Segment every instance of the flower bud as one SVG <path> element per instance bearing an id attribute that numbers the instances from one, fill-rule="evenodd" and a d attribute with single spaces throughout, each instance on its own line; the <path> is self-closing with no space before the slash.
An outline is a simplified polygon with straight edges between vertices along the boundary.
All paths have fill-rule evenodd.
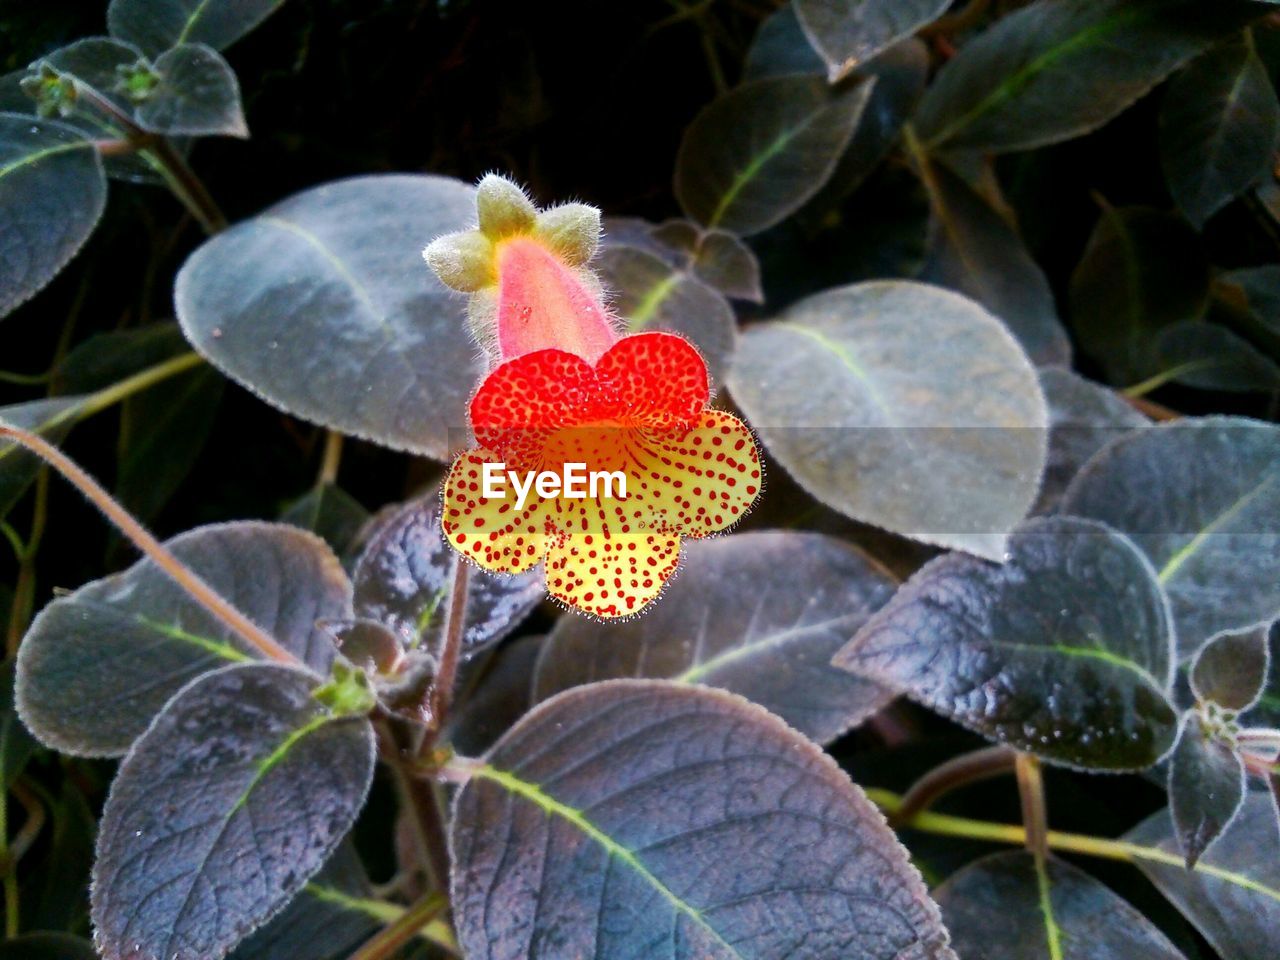
<path id="1" fill-rule="evenodd" d="M 465 231 L 445 235 L 434 240 L 424 251 L 425 260 L 442 282 L 451 288 L 462 292 L 473 293 L 496 282 L 494 268 L 493 245 L 489 238 L 478 231 Z"/>
<path id="2" fill-rule="evenodd" d="M 537 216 L 535 234 L 541 239 L 570 266 L 580 266 L 588 262 L 595 254 L 601 233 L 601 215 L 598 208 L 583 203 L 568 203 L 545 210 Z"/>
<path id="3" fill-rule="evenodd" d="M 510 236 L 530 232 L 534 227 L 537 214 L 536 208 L 519 186 L 507 179 L 495 174 L 489 174 L 483 178 L 477 189 L 476 200 L 480 231 L 491 240 L 497 241 Z"/>

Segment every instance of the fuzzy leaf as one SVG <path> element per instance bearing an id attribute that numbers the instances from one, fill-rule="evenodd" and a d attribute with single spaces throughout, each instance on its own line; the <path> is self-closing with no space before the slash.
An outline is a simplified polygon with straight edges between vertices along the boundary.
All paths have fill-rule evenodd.
<path id="1" fill-rule="evenodd" d="M 916 122 L 920 137 L 931 147 L 995 151 L 1023 150 L 1072 138 L 1098 128 L 1132 104 L 1187 60 L 1265 13 L 1265 6 L 1231 0 L 1207 4 L 1198 0 L 1041 0 L 1007 16 L 966 44 L 941 72 L 921 103 Z"/>
<path id="2" fill-rule="evenodd" d="M 106 181 L 99 153 L 78 130 L 58 122 L 0 112 L 0 319 L 30 298 L 63 269 L 89 237 L 102 214 L 106 199 Z"/>
<path id="3" fill-rule="evenodd" d="M 448 741 L 457 752 L 466 756 L 476 756 L 488 750 L 496 740 L 520 719 L 532 706 L 532 688 L 536 665 L 546 638 L 540 635 L 524 635 L 498 648 L 487 658 L 479 657 L 465 665 L 460 681 L 461 693 L 459 701 L 449 718 Z"/>
<path id="4" fill-rule="evenodd" d="M 595 264 L 607 288 L 614 294 L 613 309 L 624 319 L 627 331 L 660 330 L 679 334 L 694 344 L 707 362 L 713 381 L 722 379 L 736 343 L 736 330 L 733 310 L 724 295 L 690 272 L 670 265 L 654 254 L 637 247 L 610 244 L 601 252 Z"/>
<path id="5" fill-rule="evenodd" d="M 988 738 L 1075 768 L 1130 771 L 1151 766 L 1172 748 L 1178 719 L 1167 696 L 1174 666 L 1169 608 L 1144 557 L 1127 539 L 1100 524 L 1068 516 L 1030 520 L 1010 537 L 1007 559 L 1002 566 L 955 553 L 933 560 L 916 573 L 835 658 L 836 665 L 891 687 Z"/>
<path id="6" fill-rule="evenodd" d="M 473 190 L 455 180 L 431 176 L 386 175 L 347 179 L 304 191 L 210 239 L 187 260 L 176 281 L 175 302 L 185 335 L 215 366 L 277 407 L 318 424 L 402 450 L 443 459 L 463 438 L 467 402 L 483 370 L 466 330 L 464 302 L 435 279 L 421 260 L 420 249 L 434 236 L 463 226 L 474 213 Z"/>
<path id="7" fill-rule="evenodd" d="M 1246 711 L 1256 703 L 1266 683 L 1270 666 L 1267 627 L 1261 626 L 1237 632 L 1224 632 L 1210 639 L 1198 652 L 1190 673 L 1191 688 L 1198 699 L 1212 702 L 1229 711 Z"/>
<path id="8" fill-rule="evenodd" d="M 675 193 L 684 212 L 703 225 L 745 235 L 760 232 L 794 212 L 824 184 L 854 132 L 873 86 L 868 81 L 832 90 L 818 77 L 785 76 L 747 82 L 704 108 L 685 131 L 676 162 Z"/>
<path id="9" fill-rule="evenodd" d="M 54 397 L 0 408 L 0 422 L 36 433 L 50 442 L 59 443 L 66 436 L 76 419 L 76 414 L 82 402 L 83 397 Z M 8 441 L 0 441 L 0 517 L 4 516 L 17 502 L 39 473 L 41 461 L 25 449 Z"/>
<path id="10" fill-rule="evenodd" d="M 846 515 L 919 540 L 999 559 L 1009 530 L 1025 516 L 1035 497 L 1046 454 L 1047 409 L 1031 363 L 1003 326 L 976 303 L 939 288 L 911 282 L 873 282 L 825 291 L 787 309 L 777 322 L 755 325 L 744 333 L 728 379 L 730 390 L 772 455 L 817 499 Z"/>
<path id="11" fill-rule="evenodd" d="M 1222 43 L 1194 61 L 1171 82 L 1162 102 L 1159 133 L 1160 154 L 1166 181 L 1176 203 L 1192 223 L 1200 228 L 1212 215 L 1268 172 L 1280 129 L 1280 105 L 1267 71 L 1247 35 Z"/>
<path id="12" fill-rule="evenodd" d="M 1160 372 L 1160 360 L 1154 344 L 1157 332 L 1178 322 L 1198 319 L 1207 307 L 1209 291 L 1208 267 L 1199 238 L 1182 219 L 1145 207 L 1105 208 L 1070 282 L 1070 307 L 1072 324 L 1084 350 L 1100 363 L 1112 381 L 1125 386 Z"/>
<path id="13" fill-rule="evenodd" d="M 749 246 L 733 234 L 722 230 L 710 230 L 700 237 L 693 254 L 692 268 L 697 277 L 729 298 L 763 304 L 764 298 L 761 282 L 759 262 Z"/>
<path id="14" fill-rule="evenodd" d="M 1280 389 L 1280 366 L 1258 350 L 1249 342 L 1224 327 L 1201 321 L 1186 321 L 1175 324 L 1160 331 L 1155 342 L 1155 352 L 1165 376 L 1185 385 L 1203 389 L 1230 392 L 1267 392 Z"/>
<path id="15" fill-rule="evenodd" d="M 360 617 L 377 621 L 394 631 L 406 648 L 436 649 L 448 618 L 452 578 L 459 557 L 444 540 L 441 526 L 439 497 L 434 494 L 408 503 L 383 522 L 368 543 L 354 570 L 355 613 Z M 463 640 L 465 652 L 470 655 L 508 635 L 545 595 L 544 577 L 540 569 L 516 575 L 500 575 L 477 569 L 472 571 Z"/>
<path id="16" fill-rule="evenodd" d="M 1004 852 L 985 856 L 951 875 L 935 894 L 959 956 L 1005 960 L 1040 960 L 1051 955 L 1063 960 L 1184 960 L 1183 956 L 1145 916 L 1103 884 L 1075 866 L 1051 857 L 1045 864 L 1048 887 L 1047 908 L 1040 898 L 1035 860 L 1028 852 Z M 1060 951 L 1055 954 L 1049 949 L 1050 923 Z"/>
<path id="17" fill-rule="evenodd" d="M 520 960 L 532 956 L 722 960 L 763 957 L 953 960 L 936 908 L 883 818 L 829 757 L 766 711 L 724 692 L 651 681 L 612 681 L 571 690 L 537 707 L 500 741 L 457 796 L 452 826 L 454 908 L 460 944 L 470 960 Z"/>
<path id="18" fill-rule="evenodd" d="M 1071 346 L 1058 318 L 1050 285 L 1010 224 L 964 180 L 946 166 L 922 154 L 919 168 L 930 199 L 933 213 L 928 252 L 921 279 L 942 285 L 975 299 L 1005 323 L 1036 364 L 1070 364 Z"/>
<path id="19" fill-rule="evenodd" d="M 166 135 L 226 135 L 236 137 L 248 137 L 248 130 L 243 113 L 238 81 L 230 66 L 215 50 L 201 43 L 183 43 L 157 57 L 153 68 L 160 82 L 137 109 L 137 121 L 147 130 Z"/>
<path id="20" fill-rule="evenodd" d="M 1050 424 L 1048 460 L 1034 513 L 1053 512 L 1074 476 L 1092 456 L 1108 443 L 1128 431 L 1148 426 L 1150 422 L 1115 392 L 1064 369 L 1048 368 L 1040 370 L 1040 381 L 1049 406 Z"/>
<path id="21" fill-rule="evenodd" d="M 91 899 L 98 945 L 107 960 L 219 960 L 239 941 L 286 906 L 338 847 L 364 802 L 374 771 L 374 744 L 371 724 L 363 717 L 335 717 L 312 696 L 319 681 L 305 672 L 274 664 L 240 664 L 200 677 L 169 702 L 122 762 L 103 811 Z"/>
<path id="22" fill-rule="evenodd" d="M 795 11 L 808 39 L 827 65 L 829 80 L 834 83 L 877 54 L 940 16 L 950 4 L 950 0 L 795 0 Z"/>
<path id="23" fill-rule="evenodd" d="M 829 658 L 893 592 L 894 580 L 855 548 L 823 535 L 778 531 L 743 534 L 684 545 L 686 568 L 667 590 L 660 604 L 646 616 L 620 625 L 606 625 L 579 618 L 561 618 L 545 643 L 534 679 L 535 703 L 573 686 L 610 678 L 646 677 L 725 688 L 762 705 L 820 744 L 830 742 L 886 705 L 893 695 L 889 691 L 831 667 Z"/>
<path id="24" fill-rule="evenodd" d="M 1229 825 L 1240 809 L 1247 790 L 1246 774 L 1242 760 L 1230 746 L 1222 742 L 1204 727 L 1196 711 L 1188 711 L 1184 716 L 1178 743 L 1170 758 L 1168 788 L 1171 815 L 1180 848 L 1186 859 L 1187 868 L 1191 868 Z"/>
<path id="25" fill-rule="evenodd" d="M 1124 436 L 1097 454 L 1076 477 L 1064 498 L 1063 511 L 1097 519 L 1128 534 L 1148 556 L 1172 602 L 1181 658 L 1191 656 L 1208 637 L 1225 630 L 1239 629 L 1278 617 L 1280 608 L 1280 427 L 1244 418 L 1214 417 L 1179 421 Z"/>
<path id="26" fill-rule="evenodd" d="M 1248 795 L 1240 813 L 1214 847 L 1207 852 L 1194 872 L 1186 869 L 1175 855 L 1177 850 L 1168 810 L 1155 814 L 1124 837 L 1125 841 L 1151 849 L 1173 862 L 1163 862 L 1150 856 L 1136 857 L 1134 862 L 1209 942 L 1222 960 L 1259 960 L 1280 955 L 1280 837 L 1271 800 L 1260 792 Z"/>
<path id="27" fill-rule="evenodd" d="M 44 607 L 21 644 L 18 660 L 17 702 L 22 719 L 43 743 L 67 754 L 114 757 L 124 753 L 170 697 L 192 678 L 227 664 L 251 660 L 260 655 L 209 613 L 147 559 L 123 572 L 88 584 Z M 288 526 L 248 521 L 197 528 L 167 542 L 174 554 L 253 621 L 320 674 L 327 673 L 335 652 L 332 639 L 315 625 L 317 620 L 350 616 L 351 588 L 336 558 L 318 538 Z"/>
<path id="28" fill-rule="evenodd" d="M 111 0 L 107 13 L 108 29 L 112 35 L 135 44 L 153 58 L 179 43 L 203 43 L 217 50 L 225 48 L 250 31 L 282 4 L 282 0 L 161 0 Z"/>
<path id="29" fill-rule="evenodd" d="M 356 547 L 362 532 L 371 518 L 369 512 L 353 497 L 335 484 L 318 484 L 287 507 L 280 516 L 281 521 L 315 533 L 328 543 L 337 555 L 345 561 Z"/>

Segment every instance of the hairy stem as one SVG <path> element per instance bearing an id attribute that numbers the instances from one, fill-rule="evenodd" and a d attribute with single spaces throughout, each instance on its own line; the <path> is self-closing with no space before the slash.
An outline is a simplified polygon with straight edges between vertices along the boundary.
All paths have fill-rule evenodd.
<path id="1" fill-rule="evenodd" d="M 410 813 L 417 858 L 431 890 L 448 891 L 449 863 L 448 845 L 445 835 L 445 821 L 436 796 L 433 784 L 418 776 L 409 759 L 417 750 L 412 731 L 400 720 L 384 719 L 377 723 L 381 759 L 390 767 L 402 806 Z"/>
<path id="2" fill-rule="evenodd" d="M 390 924 L 373 936 L 351 955 L 350 960 L 383 960 L 393 955 L 418 935 L 420 930 L 437 917 L 448 906 L 445 898 L 437 892 L 431 892 L 421 898 Z"/>
<path id="3" fill-rule="evenodd" d="M 151 534 L 92 477 L 56 447 L 37 435 L 25 430 L 0 424 L 0 438 L 7 437 L 34 453 L 57 471 L 93 503 L 121 533 L 204 608 L 225 625 L 268 658 L 284 664 L 302 665 L 298 659 L 231 604 L 178 559 Z"/>
<path id="4" fill-rule="evenodd" d="M 471 572 L 470 565 L 459 557 L 455 561 L 452 587 L 443 642 L 439 653 L 437 674 L 430 691 L 430 720 L 434 731 L 442 730 L 452 703 L 461 653 Z M 435 738 L 431 735 L 424 744 L 424 749 L 432 746 Z"/>

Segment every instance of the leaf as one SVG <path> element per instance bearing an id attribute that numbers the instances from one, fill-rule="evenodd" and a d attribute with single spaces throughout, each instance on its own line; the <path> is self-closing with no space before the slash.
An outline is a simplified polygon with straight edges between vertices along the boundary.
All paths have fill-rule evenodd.
<path id="1" fill-rule="evenodd" d="M 246 138 L 248 131 L 243 112 L 237 78 L 229 65 L 215 50 L 201 43 L 183 43 L 159 55 L 154 64 L 154 72 L 160 81 L 137 108 L 137 121 L 144 129 L 165 135 L 223 135 Z"/>
<path id="2" fill-rule="evenodd" d="M 117 468 L 114 489 L 116 496 L 138 518 L 148 522 L 157 516 L 179 489 L 197 463 L 213 427 L 225 386 L 225 379 L 213 368 L 202 364 L 196 368 L 155 385 L 141 395 L 129 398 L 122 406 Z"/>
<path id="3" fill-rule="evenodd" d="M 357 563 L 353 574 L 356 616 L 378 621 L 395 631 L 406 648 L 436 650 L 449 616 L 452 579 L 458 558 L 442 537 L 439 495 L 434 494 L 406 504 L 380 526 Z M 500 575 L 477 569 L 471 575 L 463 637 L 464 651 L 469 655 L 509 634 L 545 595 L 544 579 L 540 569 L 516 575 Z"/>
<path id="4" fill-rule="evenodd" d="M 1189 870 L 1230 824 L 1241 808 L 1247 789 L 1245 766 L 1235 750 L 1204 726 L 1196 711 L 1188 711 L 1183 718 L 1179 740 L 1170 758 L 1168 788 L 1171 815 L 1179 845 Z"/>
<path id="5" fill-rule="evenodd" d="M 834 658 L 835 665 L 900 691 L 983 736 L 1064 765 L 1093 770 L 1136 770 L 1153 765 L 1172 748 L 1178 719 L 1167 697 L 1173 671 L 1173 641 L 1167 603 L 1144 556 L 1123 536 L 1097 523 L 1068 516 L 1029 520 L 1010 537 L 1007 558 L 1002 567 L 958 553 L 937 558 L 922 567 Z"/>
<path id="6" fill-rule="evenodd" d="M 914 125 L 929 148 L 966 149 L 999 152 L 1028 149 L 1076 137 L 1098 128 L 1128 107 L 1185 62 L 1266 12 L 1264 6 L 1229 0 L 1206 5 L 1200 0 L 1041 0 L 1004 17 L 965 45 L 940 73 L 922 101 Z"/>
<path id="7" fill-rule="evenodd" d="M 231 954 L 231 960 L 339 960 L 348 956 L 379 929 L 379 921 L 353 906 L 372 897 L 371 888 L 353 844 L 348 840 L 339 845 L 333 856 L 281 913 L 242 942 Z"/>
<path id="8" fill-rule="evenodd" d="M 69 934 L 41 932 L 24 934 L 13 939 L 0 942 L 0 960 L 97 960 L 97 955 L 92 945 L 87 941 Z"/>
<path id="9" fill-rule="evenodd" d="M 1207 638 L 1222 631 L 1247 627 L 1280 616 L 1280 475 L 1280 427 L 1239 417 L 1215 417 L 1177 421 L 1121 437 L 1096 455 L 1078 475 L 1065 495 L 1063 511 L 1100 520 L 1128 534 L 1150 559 L 1170 599 L 1174 613 L 1180 658 L 1191 656 Z"/>
<path id="10" fill-rule="evenodd" d="M 0 791 L 6 794 L 10 785 L 22 772 L 27 762 L 39 746 L 20 722 L 14 706 L 14 685 L 15 667 L 13 659 L 0 663 Z"/>
<path id="11" fill-rule="evenodd" d="M 1064 369 L 1049 368 L 1040 370 L 1040 380 L 1049 408 L 1050 426 L 1047 464 L 1034 513 L 1054 512 L 1069 483 L 1088 460 L 1110 441 L 1123 434 L 1149 425 L 1149 421 L 1116 393 Z"/>
<path id="12" fill-rule="evenodd" d="M 1259 351 L 1250 343 L 1224 327 L 1201 321 L 1187 321 L 1174 324 L 1160 331 L 1155 342 L 1155 351 L 1165 372 L 1159 375 L 1196 388 L 1232 392 L 1272 391 L 1280 388 L 1280 366 Z"/>
<path id="13" fill-rule="evenodd" d="M 463 952 L 471 960 L 519 960 L 532 956 L 687 958 L 775 957 L 954 960 L 932 900 L 879 813 L 828 756 L 767 712 L 725 692 L 650 681 L 614 681 L 571 690 L 537 707 L 502 739 L 456 797 L 452 827 L 454 915 Z"/>
<path id="14" fill-rule="evenodd" d="M 362 504 L 335 484 L 323 483 L 314 487 L 305 495 L 292 503 L 279 517 L 282 522 L 313 532 L 325 540 L 338 556 L 345 560 L 358 545 L 359 537 L 372 517 Z"/>
<path id="15" fill-rule="evenodd" d="M 106 202 L 106 179 L 97 150 L 77 131 L 66 124 L 0 112 L 0 257 L 0 318 L 9 313 L 40 290 L 62 270 L 83 245 L 101 217 Z"/>
<path id="16" fill-rule="evenodd" d="M 286 906 L 331 855 L 354 822 L 371 783 L 375 758 L 372 727 L 364 717 L 335 717 L 313 697 L 319 680 L 302 671 L 274 664 L 237 664 L 194 680 L 169 702 L 122 762 L 103 811 L 91 898 L 97 941 L 105 960 L 219 960 L 239 941 Z"/>
<path id="17" fill-rule="evenodd" d="M 1005 323 L 1035 364 L 1070 364 L 1071 346 L 1056 313 L 1053 293 L 1043 272 L 1031 257 L 1015 230 L 989 203 L 948 167 L 922 154 L 918 158 L 920 173 L 930 198 L 932 213 L 929 244 L 921 279 L 953 289 L 979 302 Z"/>
<path id="18" fill-rule="evenodd" d="M 803 205 L 828 179 L 859 121 L 873 84 L 865 82 L 832 90 L 819 77 L 785 76 L 747 82 L 705 107 L 686 130 L 677 156 L 674 189 L 684 213 L 705 226 L 749 236 L 779 222 Z"/>
<path id="19" fill-rule="evenodd" d="M 177 278 L 174 303 L 186 337 L 220 370 L 283 410 L 328 428 L 442 460 L 459 441 L 466 421 L 466 404 L 483 371 L 466 329 L 465 304 L 439 283 L 421 261 L 420 250 L 431 237 L 462 226 L 473 215 L 472 189 L 446 177 L 385 175 L 347 179 L 302 192 L 209 240 L 186 261 Z"/>
<path id="20" fill-rule="evenodd" d="M 1198 237 L 1183 220 L 1150 208 L 1130 207 L 1117 209 L 1105 208 L 1070 282 L 1070 309 L 1072 323 L 1084 350 L 1100 363 L 1112 380 L 1124 386 L 1159 372 L 1159 361 L 1154 346 L 1156 332 L 1175 323 L 1199 319 L 1207 306 L 1209 291 L 1208 266 Z"/>
<path id="21" fill-rule="evenodd" d="M 721 230 L 710 230 L 701 235 L 693 255 L 692 271 L 702 281 L 730 298 L 744 300 L 759 304 L 764 302 L 759 263 L 751 249 L 734 234 Z"/>
<path id="22" fill-rule="evenodd" d="M 59 394 L 88 393 L 102 389 L 139 372 L 190 350 L 176 323 L 162 322 L 126 329 L 92 334 L 67 353 L 54 372 L 53 383 Z"/>
<path id="23" fill-rule="evenodd" d="M 775 76 L 820 73 L 826 71 L 825 63 L 809 41 L 802 28 L 793 3 L 786 3 L 763 20 L 754 37 L 744 59 L 742 78 L 744 82 Z"/>
<path id="24" fill-rule="evenodd" d="M 533 704 L 532 687 L 536 664 L 546 638 L 539 635 L 526 635 L 517 638 L 495 650 L 488 658 L 477 658 L 467 665 L 460 683 L 462 689 L 458 703 L 449 716 L 448 742 L 462 756 L 476 756 L 488 750 L 496 740 L 520 719 Z"/>
<path id="25" fill-rule="evenodd" d="M 1173 79 L 1163 99 L 1159 122 L 1160 157 L 1169 189 L 1180 209 L 1198 229 L 1218 210 L 1268 173 L 1280 128 L 1280 105 L 1264 64 L 1258 56 L 1248 33 L 1224 42 L 1197 58 Z"/>
<path id="26" fill-rule="evenodd" d="M 76 420 L 76 415 L 83 397 L 55 397 L 0 408 L 0 422 L 34 432 L 53 443 L 61 443 Z M 40 462 L 35 455 L 10 442 L 0 440 L 0 517 L 6 515 L 36 478 L 40 469 Z"/>
<path id="27" fill-rule="evenodd" d="M 1179 856 L 1170 856 L 1176 849 L 1169 812 L 1163 811 L 1150 817 L 1123 838 L 1128 842 L 1155 849 L 1168 857 L 1168 862 L 1159 862 L 1146 855 L 1135 859 L 1136 864 L 1172 903 L 1200 931 L 1223 960 L 1253 960 L 1280 955 L 1280 844 L 1271 800 L 1260 792 L 1247 796 L 1243 808 L 1226 833 L 1205 855 L 1194 872 L 1184 869 Z"/>
<path id="28" fill-rule="evenodd" d="M 1267 629 L 1264 625 L 1237 632 L 1224 632 L 1210 639 L 1197 653 L 1189 677 L 1192 691 L 1199 700 L 1210 701 L 1227 710 L 1243 712 L 1255 705 L 1266 683 L 1270 666 Z"/>
<path id="29" fill-rule="evenodd" d="M 869 59 L 939 17 L 950 4 L 950 0 L 795 0 L 795 11 L 807 37 L 826 63 L 830 82 L 838 81 Z"/>
<path id="30" fill-rule="evenodd" d="M 1008 960 L 1041 960 L 1048 955 L 1064 960 L 1185 960 L 1182 955 L 1146 917 L 1090 874 L 1052 856 L 1045 863 L 1046 890 L 1042 889 L 1032 854 L 1020 851 L 987 855 L 951 875 L 934 893 L 960 957 Z M 1049 947 L 1050 937 L 1058 944 L 1056 953 Z"/>
<path id="31" fill-rule="evenodd" d="M 724 295 L 687 270 L 671 266 L 656 255 L 638 247 L 611 244 L 601 251 L 594 264 L 606 286 L 613 294 L 612 308 L 624 319 L 628 333 L 653 329 L 676 333 L 692 342 L 707 361 L 713 380 L 722 379 L 736 342 L 735 314 Z"/>
<path id="32" fill-rule="evenodd" d="M 0 76 L 0 111 L 34 116 L 37 112 L 37 101 L 21 89 L 22 81 L 42 65 L 91 88 L 127 116 L 133 115 L 133 103 L 118 88 L 119 70 L 133 68 L 144 56 L 136 47 L 105 37 L 87 37 L 43 55 L 29 67 Z M 81 101 L 70 115 L 60 118 L 59 122 L 82 133 L 84 139 L 125 139 L 126 133 L 121 127 Z M 130 153 L 118 156 L 103 157 L 101 161 L 107 175 L 124 181 L 163 183 L 163 179 L 144 153 Z"/>
<path id="33" fill-rule="evenodd" d="M 938 288 L 911 282 L 871 282 L 825 291 L 788 308 L 777 322 L 755 325 L 744 332 L 728 380 L 729 389 L 772 455 L 818 500 L 846 515 L 919 540 L 999 559 L 1009 530 L 1024 517 L 1034 499 L 1045 460 L 1047 410 L 1031 364 L 1003 326 L 976 303 Z"/>
<path id="34" fill-rule="evenodd" d="M 1250 710 L 1248 716 L 1249 723 L 1255 726 L 1260 725 L 1280 727 L 1280 619 L 1271 624 L 1268 636 L 1268 673 L 1266 682 L 1257 703 Z"/>
<path id="35" fill-rule="evenodd" d="M 88 923 L 88 892 L 97 822 L 94 812 L 72 778 L 63 781 L 59 794 L 48 805 L 52 829 L 47 851 L 42 860 L 34 865 L 24 863 L 21 924 L 23 929 L 80 929 Z"/>
<path id="36" fill-rule="evenodd" d="M 18 658 L 17 703 L 22 720 L 43 743 L 65 753 L 90 756 L 123 755 L 169 698 L 190 680 L 225 664 L 252 660 L 258 654 L 146 559 L 123 572 L 91 583 L 50 603 L 36 618 L 21 645 Z M 351 588 L 336 558 L 318 538 L 288 526 L 244 521 L 197 528 L 166 542 L 171 551 L 210 586 L 317 672 L 326 675 L 335 654 L 332 640 L 315 621 L 350 616 Z"/>
<path id="37" fill-rule="evenodd" d="M 683 545 L 687 566 L 668 589 L 661 604 L 645 616 L 620 625 L 607 625 L 580 618 L 561 618 L 545 644 L 534 679 L 535 703 L 572 687 L 604 678 L 647 677 L 725 688 L 758 703 L 818 743 L 829 743 L 886 705 L 893 696 L 889 691 L 831 667 L 830 658 L 893 592 L 894 580 L 859 550 L 829 536 L 775 531 L 742 534 Z"/>
<path id="38" fill-rule="evenodd" d="M 1280 264 L 1268 264 L 1262 266 L 1235 270 L 1224 273 L 1218 278 L 1221 283 L 1236 287 L 1242 295 L 1249 310 L 1265 325 L 1280 335 Z"/>
<path id="39" fill-rule="evenodd" d="M 217 50 L 224 49 L 249 32 L 281 5 L 284 0 L 235 0 L 231 2 L 211 2 L 207 0 L 111 0 L 107 12 L 108 29 L 112 35 L 135 44 L 150 56 L 156 56 L 179 44 L 190 43 L 203 43 Z"/>

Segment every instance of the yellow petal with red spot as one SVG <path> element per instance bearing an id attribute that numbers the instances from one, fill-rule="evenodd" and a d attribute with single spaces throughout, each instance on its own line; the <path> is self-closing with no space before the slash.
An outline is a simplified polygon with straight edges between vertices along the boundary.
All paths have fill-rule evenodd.
<path id="1" fill-rule="evenodd" d="M 732 414 L 709 410 L 702 413 L 694 427 L 678 439 L 673 434 L 636 432 L 633 461 L 628 467 L 627 498 L 624 507 L 633 527 L 665 533 L 699 537 L 725 529 L 745 515 L 761 490 L 761 468 L 758 450 L 750 430 Z"/>
<path id="2" fill-rule="evenodd" d="M 548 543 L 540 516 L 545 503 L 537 496 L 530 496 L 521 510 L 516 509 L 517 498 L 511 484 L 502 484 L 505 497 L 483 498 L 483 467 L 486 462 L 498 462 L 498 458 L 487 450 L 477 449 L 462 455 L 456 459 L 444 486 L 442 513 L 442 525 L 447 542 L 484 568 L 497 572 L 517 573 L 529 569 L 542 560 Z"/>
<path id="3" fill-rule="evenodd" d="M 554 542 L 548 550 L 546 570 L 547 588 L 551 595 L 573 609 L 607 619 L 632 616 L 657 597 L 679 564 L 680 537 L 653 533 L 624 535 L 592 533 L 567 535 Z"/>

